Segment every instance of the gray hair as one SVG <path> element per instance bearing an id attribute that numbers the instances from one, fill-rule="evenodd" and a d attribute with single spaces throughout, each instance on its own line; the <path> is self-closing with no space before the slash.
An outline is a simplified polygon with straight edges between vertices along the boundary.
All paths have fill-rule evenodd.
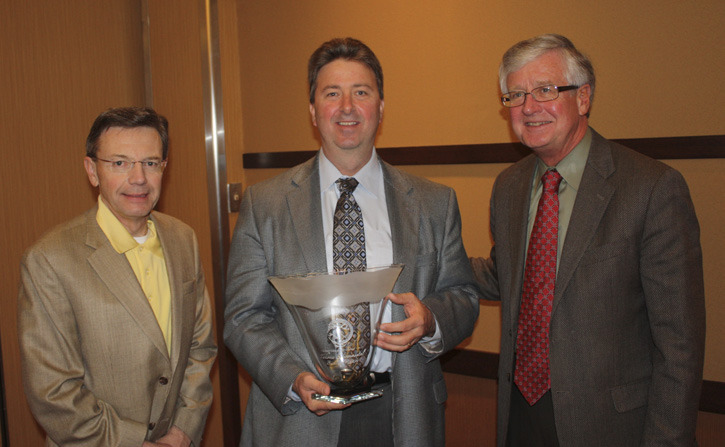
<path id="1" fill-rule="evenodd" d="M 595 77 L 593 65 L 587 56 L 580 52 L 568 38 L 557 34 L 543 34 L 530 39 L 521 41 L 514 45 L 504 54 L 499 70 L 499 82 L 502 93 L 508 92 L 507 79 L 509 75 L 535 59 L 550 51 L 558 51 L 564 59 L 566 65 L 565 74 L 568 84 L 580 86 L 589 84 L 591 89 L 590 102 L 593 98 L 595 87 Z"/>

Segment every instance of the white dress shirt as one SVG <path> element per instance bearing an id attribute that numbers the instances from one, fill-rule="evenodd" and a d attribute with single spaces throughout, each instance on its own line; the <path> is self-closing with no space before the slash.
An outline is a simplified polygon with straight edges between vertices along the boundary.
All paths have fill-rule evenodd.
<path id="1" fill-rule="evenodd" d="M 352 194 L 362 211 L 365 237 L 367 268 L 387 266 L 393 263 L 393 254 L 391 230 L 387 206 L 382 168 L 374 148 L 369 162 L 353 176 L 358 181 L 358 185 Z M 340 193 L 335 182 L 341 177 L 346 177 L 325 157 L 324 152 L 320 149 L 319 165 L 322 215 L 328 270 L 334 272 L 333 255 L 333 219 L 336 206 Z M 375 352 L 371 365 L 371 371 L 383 372 L 392 370 L 392 352 L 378 348 Z M 440 328 L 436 320 L 436 330 L 433 336 L 423 338 L 418 342 L 430 355 L 437 355 L 442 349 Z M 382 323 L 392 322 L 392 304 L 388 302 L 383 312 Z M 376 305 L 371 305 L 371 315 L 376 315 L 377 311 Z"/>

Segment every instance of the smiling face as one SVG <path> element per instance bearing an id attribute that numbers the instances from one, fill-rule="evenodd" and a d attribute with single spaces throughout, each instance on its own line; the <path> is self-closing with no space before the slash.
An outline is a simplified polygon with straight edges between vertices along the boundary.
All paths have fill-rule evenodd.
<path id="1" fill-rule="evenodd" d="M 342 59 L 337 59 L 325 65 L 319 72 L 313 104 L 309 104 L 313 124 L 318 128 L 325 156 L 337 166 L 340 159 L 348 159 L 352 156 L 367 161 L 371 155 L 378 126 L 382 119 L 384 103 L 380 98 L 375 77 L 373 71 L 363 63 Z"/>
<path id="2" fill-rule="evenodd" d="M 590 85 L 584 85 L 577 89 L 560 93 L 558 98 L 552 101 L 538 102 L 531 95 L 527 95 L 523 105 L 509 109 L 512 129 L 521 142 L 531 149 L 549 166 L 553 166 L 567 155 L 585 135 L 588 125 L 587 113 L 590 106 Z M 528 92 L 537 87 L 549 84 L 560 86 L 568 85 L 565 61 L 558 51 L 549 51 L 511 74 L 507 78 L 508 91 L 520 90 Z"/>
<path id="3" fill-rule="evenodd" d="M 128 173 L 111 172 L 110 163 L 85 157 L 84 164 L 90 182 L 94 187 L 98 186 L 101 199 L 110 210 L 133 236 L 140 236 L 146 233 L 148 216 L 158 201 L 161 190 L 162 172 L 147 172 L 142 169 L 141 163 L 136 163 Z M 111 127 L 102 134 L 99 140 L 99 148 L 96 155 L 97 159 L 139 161 L 162 161 L 162 145 L 160 136 L 155 129 L 148 127 L 127 128 Z"/>

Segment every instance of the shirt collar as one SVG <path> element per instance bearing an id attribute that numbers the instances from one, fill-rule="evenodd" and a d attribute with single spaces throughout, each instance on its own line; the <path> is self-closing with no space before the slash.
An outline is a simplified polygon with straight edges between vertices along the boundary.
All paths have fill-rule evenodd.
<path id="1" fill-rule="evenodd" d="M 98 201 L 98 210 L 96 216 L 96 220 L 99 225 L 113 247 L 119 253 L 125 253 L 137 247 L 139 244 L 123 225 L 110 210 L 99 196 Z M 156 240 L 156 231 L 153 222 L 149 219 L 147 222 L 149 232 L 147 242 Z"/>
<path id="2" fill-rule="evenodd" d="M 581 182 L 591 146 L 592 137 L 591 128 L 588 128 L 582 140 L 573 148 L 571 152 L 554 167 L 562 177 L 568 186 L 572 187 L 577 192 Z M 541 177 L 548 168 L 544 162 L 538 159 L 534 187 L 536 190 L 541 182 Z"/>
<path id="3" fill-rule="evenodd" d="M 361 188 L 376 197 L 381 197 L 383 187 L 382 174 L 382 168 L 378 156 L 374 147 L 372 153 L 370 160 L 353 176 L 359 183 L 357 188 Z M 325 156 L 324 151 L 320 150 L 319 165 L 321 194 L 330 189 L 337 191 L 335 183 L 339 178 L 349 176 L 342 175 L 330 160 Z"/>

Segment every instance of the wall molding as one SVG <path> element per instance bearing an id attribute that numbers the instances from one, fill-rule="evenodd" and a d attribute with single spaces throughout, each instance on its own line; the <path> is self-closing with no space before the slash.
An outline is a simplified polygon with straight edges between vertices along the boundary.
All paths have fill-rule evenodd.
<path id="1" fill-rule="evenodd" d="M 378 148 L 377 151 L 384 160 L 394 165 L 431 165 L 493 163 L 514 163 L 531 152 L 520 143 L 494 143 L 486 144 Z M 725 135 L 623 139 L 612 140 L 656 159 L 696 159 L 725 158 Z M 248 153 L 243 155 L 243 168 L 248 169 L 289 168 L 303 162 L 315 155 L 316 151 L 293 151 L 289 152 L 272 152 Z"/>
<path id="2" fill-rule="evenodd" d="M 458 374 L 480 378 L 493 380 L 497 380 L 499 359 L 499 354 L 481 351 L 454 349 L 441 357 L 441 361 L 444 372 Z M 703 380 L 699 407 L 700 411 L 722 414 L 725 414 L 725 382 Z"/>

